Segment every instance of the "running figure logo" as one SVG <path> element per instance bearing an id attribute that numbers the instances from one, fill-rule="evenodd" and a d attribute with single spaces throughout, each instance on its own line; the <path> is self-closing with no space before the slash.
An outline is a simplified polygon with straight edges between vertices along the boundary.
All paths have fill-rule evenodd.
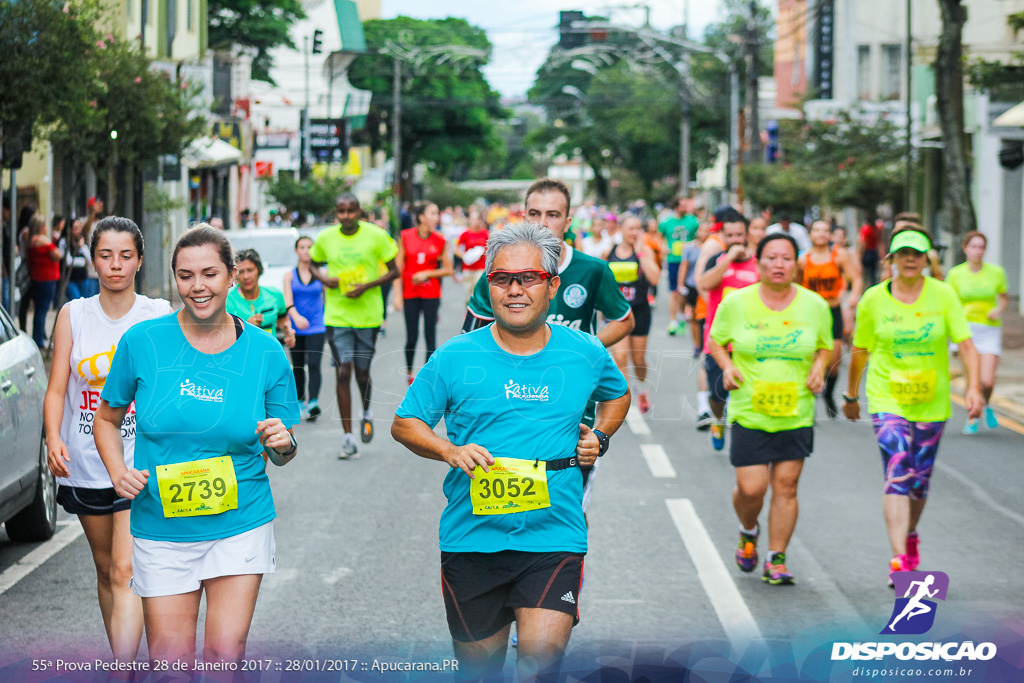
<path id="1" fill-rule="evenodd" d="M 897 596 L 893 611 L 888 623 L 880 633 L 887 634 L 917 635 L 926 633 L 934 623 L 937 605 L 932 599 L 945 600 L 950 578 L 943 572 L 936 571 L 928 572 L 912 571 L 914 572 L 895 572 L 891 574 Z"/>

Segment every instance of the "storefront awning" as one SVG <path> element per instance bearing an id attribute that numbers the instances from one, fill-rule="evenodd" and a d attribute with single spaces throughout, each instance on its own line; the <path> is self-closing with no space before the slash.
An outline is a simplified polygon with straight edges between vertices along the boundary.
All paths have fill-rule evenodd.
<path id="1" fill-rule="evenodd" d="M 1004 127 L 1024 127 L 1024 102 L 1021 102 L 1008 110 L 996 118 L 993 122 L 993 126 Z"/>
<path id="2" fill-rule="evenodd" d="M 205 137 L 194 141 L 184 152 L 182 156 L 182 164 L 193 169 L 236 164 L 242 159 L 242 152 L 221 139 Z"/>

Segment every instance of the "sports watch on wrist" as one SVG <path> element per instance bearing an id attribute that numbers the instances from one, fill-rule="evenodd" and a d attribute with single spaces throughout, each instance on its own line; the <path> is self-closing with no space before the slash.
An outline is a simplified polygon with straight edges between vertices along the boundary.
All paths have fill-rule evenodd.
<path id="1" fill-rule="evenodd" d="M 610 436 L 598 430 L 593 430 L 594 435 L 598 438 L 600 446 L 598 457 L 603 456 L 607 451 L 610 444 Z"/>
<path id="2" fill-rule="evenodd" d="M 280 456 L 285 457 L 290 456 L 296 452 L 297 448 L 297 442 L 293 434 L 287 432 L 290 442 L 290 446 L 288 450 L 283 452 L 276 449 L 277 448 L 269 447 L 273 450 Z"/>
<path id="3" fill-rule="evenodd" d="M 850 396 L 843 392 L 842 396 L 843 400 L 847 403 L 856 403 L 860 400 L 858 396 Z"/>

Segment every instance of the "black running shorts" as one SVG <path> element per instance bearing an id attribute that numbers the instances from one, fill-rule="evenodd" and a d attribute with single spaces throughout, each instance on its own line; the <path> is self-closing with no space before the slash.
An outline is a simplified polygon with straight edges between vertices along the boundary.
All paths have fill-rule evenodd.
<path id="1" fill-rule="evenodd" d="M 462 642 L 478 641 L 490 637 L 515 620 L 515 608 L 543 608 L 573 615 L 575 626 L 579 621 L 578 605 L 583 573 L 583 554 L 567 552 L 531 552 L 506 550 L 493 553 L 441 552 L 441 584 L 450 633 L 454 640 Z"/>

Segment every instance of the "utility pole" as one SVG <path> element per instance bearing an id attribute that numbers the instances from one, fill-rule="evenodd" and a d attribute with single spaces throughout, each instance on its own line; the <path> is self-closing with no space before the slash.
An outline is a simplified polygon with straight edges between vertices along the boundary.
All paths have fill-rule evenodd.
<path id="1" fill-rule="evenodd" d="M 747 101 L 749 110 L 747 160 L 755 163 L 763 160 L 760 136 L 759 107 L 759 79 L 758 75 L 759 63 L 759 42 L 757 32 L 757 16 L 758 6 L 756 0 L 749 0 L 750 17 L 746 32 L 747 84 Z"/>
<path id="2" fill-rule="evenodd" d="M 396 56 L 393 59 L 393 106 L 391 126 L 394 164 L 393 181 L 393 201 L 396 218 L 399 214 L 404 183 L 402 167 L 401 132 L 401 118 L 402 114 L 401 101 L 402 67 L 400 58 Z"/>
<path id="3" fill-rule="evenodd" d="M 912 92 L 911 88 L 912 82 L 912 62 L 913 58 L 912 47 L 912 0 L 906 0 L 906 37 L 905 56 L 906 88 L 905 113 L 906 117 L 905 126 L 905 178 L 904 211 L 911 211 L 912 191 L 913 153 L 912 146 Z"/>
<path id="4" fill-rule="evenodd" d="M 691 106 L 689 88 L 689 50 L 684 52 L 677 68 L 680 78 L 681 117 L 680 136 L 680 176 L 679 181 L 680 187 L 679 194 L 683 197 L 689 197 L 690 193 L 689 179 L 690 175 L 691 131 Z M 688 0 L 684 0 L 684 10 L 683 41 L 688 40 Z"/>
<path id="5" fill-rule="evenodd" d="M 309 127 L 310 117 L 309 113 L 310 103 L 309 62 L 309 36 L 304 36 L 303 41 L 305 84 L 305 105 L 301 114 L 302 145 L 300 163 L 300 179 L 305 180 L 309 172 L 310 146 L 310 134 Z"/>

